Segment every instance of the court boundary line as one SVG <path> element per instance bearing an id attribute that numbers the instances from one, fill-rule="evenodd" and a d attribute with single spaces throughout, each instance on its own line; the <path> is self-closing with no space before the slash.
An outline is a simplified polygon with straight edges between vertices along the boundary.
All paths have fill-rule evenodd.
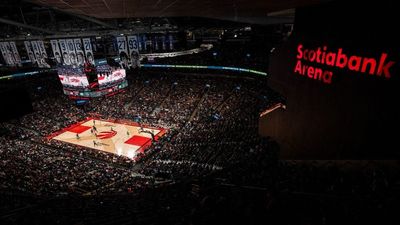
<path id="1" fill-rule="evenodd" d="M 87 117 L 83 120 L 61 129 L 52 133 L 45 138 L 49 141 L 55 140 L 82 148 L 86 148 L 98 151 L 103 153 L 110 154 L 118 156 L 117 154 L 101 150 L 93 147 L 76 144 L 70 142 L 66 142 L 61 140 L 53 139 L 57 136 L 68 131 L 73 128 L 81 125 L 91 120 L 95 120 L 99 121 L 132 126 L 138 127 L 142 127 L 148 129 L 158 130 L 159 131 L 154 137 L 154 142 L 151 138 L 139 148 L 135 151 L 139 154 L 145 154 L 146 149 L 150 148 L 153 144 L 155 142 L 158 142 L 158 139 L 162 137 L 163 135 L 167 133 L 168 129 L 164 128 L 155 127 L 145 124 L 141 124 L 137 122 L 131 121 L 124 119 L 109 119 L 111 118 L 104 119 L 100 117 L 96 117 L 90 116 L 92 117 Z M 137 161 L 138 156 L 136 156 L 130 160 Z M 123 156 L 129 159 L 129 157 Z M 149 141 L 151 143 L 148 145 Z"/>

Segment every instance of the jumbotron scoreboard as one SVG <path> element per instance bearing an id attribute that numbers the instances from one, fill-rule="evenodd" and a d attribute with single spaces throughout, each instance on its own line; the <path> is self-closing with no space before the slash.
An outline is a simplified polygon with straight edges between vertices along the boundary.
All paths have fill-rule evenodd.
<path id="1" fill-rule="evenodd" d="M 128 86 L 128 83 L 126 79 L 126 73 L 125 69 L 120 68 L 116 67 L 112 67 L 108 65 L 104 65 L 95 67 L 88 71 L 87 68 L 81 67 L 63 66 L 57 67 L 58 75 L 59 79 L 63 87 L 63 91 L 65 95 L 67 95 L 72 99 L 87 99 L 99 97 L 107 95 L 111 95 L 119 92 Z"/>

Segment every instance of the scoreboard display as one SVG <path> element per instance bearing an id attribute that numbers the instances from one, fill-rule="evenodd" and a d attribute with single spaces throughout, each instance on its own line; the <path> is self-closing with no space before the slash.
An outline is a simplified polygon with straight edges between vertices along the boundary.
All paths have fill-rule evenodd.
<path id="1" fill-rule="evenodd" d="M 60 66 L 57 68 L 58 74 L 59 79 L 63 87 L 64 94 L 77 99 L 82 98 L 92 98 L 111 95 L 120 91 L 128 86 L 128 83 L 126 79 L 126 73 L 125 69 L 113 68 L 107 65 L 99 66 L 94 70 L 95 76 L 95 80 L 89 75 L 85 71 L 83 67 L 64 66 Z"/>
<path id="2" fill-rule="evenodd" d="M 118 83 L 126 79 L 126 73 L 125 69 L 121 69 L 119 68 L 115 69 L 107 65 L 102 65 L 104 66 L 99 66 L 97 69 L 97 75 L 98 83 L 100 87 L 107 86 L 114 83 Z"/>
<path id="3" fill-rule="evenodd" d="M 113 94 L 121 92 L 122 90 L 128 86 L 128 82 L 125 80 L 120 83 L 117 84 L 119 85 L 114 85 L 106 88 L 100 89 L 93 89 L 79 90 L 68 88 L 64 88 L 63 93 L 64 91 L 64 94 L 74 98 L 75 99 L 81 99 L 94 98 L 104 96 L 113 95 Z"/>
<path id="4" fill-rule="evenodd" d="M 59 68 L 58 69 L 58 74 L 60 81 L 63 86 L 64 87 L 75 88 L 73 87 L 83 89 L 88 87 L 89 83 L 87 77 L 83 71 L 82 69 L 78 68 L 61 67 Z"/>

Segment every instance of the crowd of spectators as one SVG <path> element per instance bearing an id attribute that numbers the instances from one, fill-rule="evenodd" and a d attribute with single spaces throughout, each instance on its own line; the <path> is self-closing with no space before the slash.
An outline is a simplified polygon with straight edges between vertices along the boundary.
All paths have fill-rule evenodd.
<path id="1" fill-rule="evenodd" d="M 4 143 L 1 147 L 3 151 L 2 159 L 4 171 L 12 170 L 16 174 L 2 172 L 4 188 L 12 188 L 38 194 L 74 193 L 77 188 L 72 188 L 64 179 L 72 183 L 81 183 L 80 178 L 89 183 L 79 188 L 79 192 L 91 192 L 106 184 L 126 178 L 134 166 L 140 162 L 141 166 L 139 172 L 148 177 L 159 177 L 173 180 L 179 177 L 205 175 L 211 172 L 221 170 L 225 166 L 237 161 L 252 148 L 253 144 L 260 141 L 257 132 L 257 117 L 260 111 L 274 101 L 261 97 L 267 89 L 262 87 L 263 80 L 251 79 L 232 79 L 217 77 L 174 76 L 173 74 L 156 74 L 146 73 L 129 77 L 130 86 L 121 94 L 103 99 L 95 99 L 83 107 L 73 106 L 73 102 L 63 95 L 56 76 L 49 75 L 31 79 L 25 83 L 31 95 L 34 112 L 16 120 L 8 121 L 1 125 L 11 132 L 1 138 Z M 132 120 L 140 116 L 142 123 L 168 129 L 167 134 L 157 143 L 150 147 L 146 153 L 140 156 L 136 164 L 128 158 L 78 146 L 47 138 L 50 134 L 83 120 L 93 114 L 106 119 L 125 119 Z M 105 171 L 111 171 L 103 176 L 110 176 L 109 180 L 105 178 L 103 182 L 91 180 L 92 176 Z M 87 177 L 78 172 L 88 173 L 89 169 L 78 167 L 86 165 L 94 170 L 98 161 L 101 172 L 94 171 Z M 50 181 L 42 172 L 43 168 L 50 173 L 57 170 Z M 112 171 L 113 166 L 120 171 L 114 177 Z M 17 171 L 13 169 L 25 165 L 26 170 Z M 12 159 L 22 157 L 19 165 L 11 165 L 18 162 Z M 44 183 L 30 181 L 39 179 L 40 174 Z M 7 183 L 8 180 L 20 181 L 21 183 Z M 48 169 L 44 164 L 55 163 Z M 56 177 L 57 174 L 63 175 L 63 179 Z M 32 160 L 40 157 L 43 154 L 42 160 Z M 36 171 L 30 167 L 39 169 Z"/>
<path id="2" fill-rule="evenodd" d="M 134 222 L 146 224 L 256 224 L 258 219 L 279 221 L 278 215 L 283 217 L 286 209 L 300 220 L 281 219 L 279 224 L 331 224 L 342 221 L 332 214 L 356 223 L 364 222 L 359 212 L 377 210 L 382 214 L 384 209 L 391 208 L 396 203 L 388 200 L 399 186 L 398 174 L 379 169 L 366 170 L 362 173 L 340 171 L 336 165 L 315 168 L 315 163 L 303 164 L 279 161 L 279 145 L 272 140 L 258 136 L 258 120 L 260 112 L 282 99 L 268 87 L 265 79 L 255 77 L 241 78 L 202 75 L 197 76 L 146 72 L 128 75 L 129 86 L 124 92 L 114 96 L 91 100 L 86 106 L 75 106 L 63 93 L 57 77 L 53 74 L 29 79 L 26 84 L 31 95 L 34 112 L 17 119 L 1 123 L 0 150 L 0 191 L 7 201 L 0 216 L 9 224 L 40 224 L 44 221 L 58 221 L 54 224 L 126 224 Z M 106 119 L 133 120 L 140 117 L 142 123 L 152 126 L 167 128 L 168 132 L 134 161 L 129 158 L 74 145 L 46 138 L 52 133 L 93 115 Z M 342 204 L 335 210 L 320 201 L 328 201 L 333 204 L 343 198 L 355 194 L 357 198 L 357 204 L 350 205 Z M 302 217 L 291 204 L 301 205 L 297 199 L 308 199 L 315 214 L 306 212 L 306 206 L 300 211 L 308 216 Z M 351 199 L 343 202 L 355 202 Z"/>

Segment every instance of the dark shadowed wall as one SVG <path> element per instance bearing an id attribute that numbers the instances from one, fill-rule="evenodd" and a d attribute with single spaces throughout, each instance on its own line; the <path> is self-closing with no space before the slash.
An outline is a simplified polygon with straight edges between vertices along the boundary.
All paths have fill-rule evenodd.
<path id="1" fill-rule="evenodd" d="M 352 6 L 342 3 L 333 2 L 321 5 L 297 9 L 294 32 L 287 42 L 273 53 L 270 64 L 270 86 L 282 94 L 287 98 L 286 110 L 278 109 L 260 119 L 260 133 L 265 136 L 273 136 L 281 145 L 281 157 L 285 159 L 399 159 L 399 120 L 400 111 L 397 106 L 399 102 L 400 39 L 395 25 L 399 18 L 399 13 L 395 12 L 395 6 L 376 1 L 374 5 Z M 339 48 L 346 55 L 348 63 L 352 55 L 351 68 L 347 64 L 344 69 L 336 66 Z M 326 55 L 331 52 L 329 62 L 336 62 L 328 65 L 316 60 L 317 48 Z M 330 74 L 325 81 L 313 78 L 317 69 Z M 376 68 L 372 71 L 372 65 L 368 63 L 362 72 L 364 59 L 376 59 Z M 299 45 L 303 46 L 301 50 L 303 55 L 299 60 Z M 332 61 L 333 53 L 337 58 Z M 338 65 L 344 62 L 342 58 Z M 320 59 L 324 58 L 320 52 Z M 308 72 L 310 66 L 314 68 Z"/>

